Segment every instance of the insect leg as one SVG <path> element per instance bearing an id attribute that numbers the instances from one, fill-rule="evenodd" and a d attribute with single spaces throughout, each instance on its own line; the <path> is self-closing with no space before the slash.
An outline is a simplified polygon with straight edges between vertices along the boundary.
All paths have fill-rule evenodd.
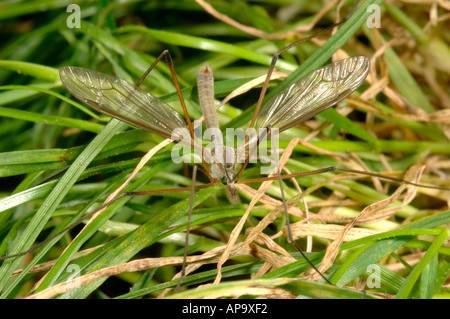
<path id="1" fill-rule="evenodd" d="M 279 164 L 277 148 L 275 144 L 274 136 L 272 133 L 272 129 L 269 125 L 268 129 L 271 137 L 272 147 L 274 154 L 275 163 L 275 167 L 277 171 L 277 176 L 279 183 L 283 206 L 288 234 L 288 240 L 292 243 L 302 256 L 315 271 L 329 284 L 333 285 L 315 266 L 307 257 L 303 251 L 298 245 L 293 238 L 290 223 L 287 204 L 284 192 Z"/>
<path id="2" fill-rule="evenodd" d="M 181 283 L 185 276 L 186 262 L 187 258 L 187 254 L 189 235 L 190 230 L 191 220 L 193 205 L 193 200 L 195 189 L 195 184 L 197 172 L 198 165 L 194 165 L 193 169 L 192 178 L 192 183 L 190 195 L 190 200 L 188 218 L 186 232 L 185 244 L 184 248 L 183 261 L 181 275 L 177 285 L 175 289 L 175 293 L 177 292 L 180 287 Z"/>
<path id="3" fill-rule="evenodd" d="M 283 179 L 294 178 L 325 173 L 338 171 L 351 173 L 363 175 L 372 176 L 383 179 L 399 183 L 403 183 L 414 186 L 424 188 L 441 190 L 446 191 L 450 191 L 450 187 L 445 187 L 429 185 L 411 182 L 397 177 L 384 175 L 372 172 L 352 169 L 341 167 L 333 166 L 305 172 L 296 173 L 281 175 L 280 178 Z M 239 184 L 244 184 L 261 182 L 271 180 L 277 180 L 279 176 L 273 176 L 271 177 L 264 177 L 246 180 L 240 180 L 235 183 Z"/>
<path id="4" fill-rule="evenodd" d="M 218 184 L 216 183 L 211 183 L 200 185 L 195 186 L 195 181 L 192 187 L 187 187 L 178 188 L 162 190 L 143 191 L 129 192 L 125 192 L 109 200 L 93 211 L 81 217 L 77 220 L 73 222 L 63 229 L 47 239 L 35 246 L 25 251 L 16 254 L 5 256 L 0 256 L 0 261 L 8 259 L 25 255 L 34 251 L 48 243 L 57 237 L 61 235 L 74 227 L 79 224 L 84 220 L 96 214 L 100 211 L 106 208 L 110 205 L 122 198 L 126 197 L 137 196 L 154 195 L 166 193 L 170 193 L 186 191 L 192 191 L 192 188 L 195 190 L 207 188 Z M 192 199 L 191 204 L 192 206 Z"/>
<path id="5" fill-rule="evenodd" d="M 185 118 L 188 125 L 189 131 L 192 137 L 195 137 L 192 123 L 190 119 L 184 99 L 182 93 L 174 67 L 173 61 L 170 54 L 169 50 L 164 50 L 160 55 L 151 65 L 143 75 L 137 83 L 136 86 L 140 86 L 140 85 L 151 71 L 156 65 L 163 57 L 166 59 L 166 62 L 169 67 L 174 84 L 182 107 Z"/>

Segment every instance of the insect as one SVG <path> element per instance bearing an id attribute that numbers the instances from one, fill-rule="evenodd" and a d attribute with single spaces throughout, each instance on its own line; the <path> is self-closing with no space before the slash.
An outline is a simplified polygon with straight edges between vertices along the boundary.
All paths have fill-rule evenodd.
<path id="1" fill-rule="evenodd" d="M 194 135 L 180 136 L 173 132 L 188 127 L 192 130 L 192 124 L 186 124 L 176 111 L 161 100 L 142 90 L 128 82 L 88 69 L 76 67 L 62 67 L 60 73 L 61 80 L 71 94 L 84 103 L 101 112 L 112 116 L 132 125 L 175 140 L 184 143 L 188 140 L 190 145 L 195 145 Z M 338 61 L 311 72 L 276 96 L 263 106 L 259 114 L 253 122 L 260 128 L 277 128 L 281 131 L 288 129 L 310 118 L 340 101 L 349 95 L 363 83 L 368 73 L 370 64 L 368 58 L 361 56 Z M 207 127 L 216 130 L 216 135 L 211 134 L 212 140 L 215 144 L 211 154 L 206 148 L 202 148 L 202 159 L 206 173 L 213 183 L 221 182 L 228 185 L 234 193 L 234 183 L 238 180 L 241 171 L 237 171 L 238 159 L 232 147 L 226 146 L 223 150 L 223 139 L 220 133 L 213 103 L 212 81 L 212 72 L 207 66 L 200 70 L 199 77 L 199 95 L 204 114 Z M 271 135 L 263 131 L 258 139 L 264 134 Z"/>

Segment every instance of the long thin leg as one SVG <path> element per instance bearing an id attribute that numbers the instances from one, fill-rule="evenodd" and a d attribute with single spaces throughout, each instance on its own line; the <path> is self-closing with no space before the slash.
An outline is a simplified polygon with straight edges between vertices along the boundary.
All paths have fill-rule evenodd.
<path id="1" fill-rule="evenodd" d="M 190 229 L 192 212 L 193 206 L 193 202 L 195 190 L 195 186 L 197 171 L 198 166 L 194 165 L 193 169 L 192 178 L 192 183 L 190 197 L 190 201 L 188 217 L 186 232 L 185 244 L 184 248 L 183 261 L 181 275 L 175 290 L 175 293 L 177 293 L 179 288 L 180 288 L 181 283 L 185 276 L 185 273 L 187 257 L 188 244 Z"/>
<path id="2" fill-rule="evenodd" d="M 272 149 L 274 153 L 275 165 L 277 171 L 277 175 L 279 183 L 285 217 L 286 225 L 288 233 L 288 238 L 291 243 L 295 246 L 302 256 L 315 271 L 329 284 L 333 285 L 315 266 L 309 259 L 298 245 L 293 238 L 291 229 L 289 216 L 288 209 L 283 187 L 280 168 L 279 165 L 279 161 L 277 148 L 275 144 L 274 135 L 270 126 L 268 128 L 271 139 L 272 145 Z"/>
<path id="3" fill-rule="evenodd" d="M 151 71 L 164 56 L 171 72 L 173 80 L 183 111 L 185 118 L 187 122 L 189 131 L 192 137 L 194 138 L 194 132 L 192 122 L 191 122 L 183 96 L 181 90 L 176 73 L 174 67 L 173 61 L 170 54 L 169 50 L 164 50 L 160 55 L 151 65 L 143 75 L 137 83 L 136 86 L 139 86 L 144 80 Z"/>
<path id="4" fill-rule="evenodd" d="M 83 216 L 77 220 L 73 222 L 63 229 L 52 236 L 48 238 L 39 244 L 23 252 L 21 252 L 16 254 L 5 256 L 0 257 L 0 261 L 8 259 L 25 255 L 34 251 L 48 243 L 57 237 L 61 235 L 66 232 L 80 223 L 84 220 L 94 215 L 98 212 L 102 210 L 107 207 L 113 203 L 126 196 L 125 193 L 124 193 L 105 203 L 95 210 Z"/>
<path id="5" fill-rule="evenodd" d="M 63 229 L 52 236 L 48 238 L 39 244 L 23 252 L 11 255 L 5 256 L 0 257 L 0 261 L 8 259 L 25 255 L 34 251 L 43 246 L 64 233 L 81 223 L 84 220 L 96 214 L 100 211 L 106 208 L 110 205 L 122 198 L 127 197 L 135 196 L 154 195 L 192 190 L 191 186 L 186 187 L 171 189 L 161 190 L 129 192 L 125 192 L 118 196 L 106 202 L 99 207 L 93 211 L 81 217 L 77 220 L 73 222 Z M 211 183 L 195 186 L 193 182 L 193 186 L 195 190 L 206 188 L 217 185 L 217 183 Z M 192 199 L 191 201 L 191 207 L 192 205 Z"/>
<path id="6" fill-rule="evenodd" d="M 399 178 L 391 176 L 387 176 L 367 171 L 363 171 L 341 167 L 332 166 L 325 168 L 304 172 L 282 175 L 278 172 L 277 176 L 257 178 L 253 179 L 241 180 L 236 181 L 237 184 L 246 184 L 257 183 L 272 180 L 280 180 L 320 174 L 338 171 L 371 176 L 399 183 L 402 183 L 423 188 L 433 189 L 446 191 L 450 191 L 450 188 L 446 187 L 427 185 L 412 182 Z M 92 216 L 109 205 L 123 197 L 132 196 L 154 195 L 159 194 L 184 191 L 188 191 L 192 189 L 192 186 L 186 187 L 172 189 L 147 191 L 125 192 L 113 199 L 105 203 L 97 209 L 82 217 L 51 237 L 47 239 L 38 245 L 26 251 L 12 255 L 0 257 L 0 261 L 15 257 L 21 256 L 31 252 L 46 244 L 63 233 L 79 224 L 82 221 Z M 207 184 L 195 186 L 195 190 L 201 189 L 217 185 L 217 182 L 213 182 Z M 284 193 L 282 190 L 282 194 L 284 198 Z"/>
<path id="7" fill-rule="evenodd" d="M 450 191 L 450 188 L 437 186 L 427 185 L 412 182 L 399 178 L 391 176 L 387 176 L 367 171 L 363 171 L 341 167 L 333 166 L 324 168 L 305 172 L 282 175 L 280 177 L 276 176 L 259 178 L 244 180 L 240 180 L 235 183 L 241 184 L 257 183 L 269 180 L 275 180 L 279 178 L 284 179 L 313 175 L 337 171 L 347 172 L 357 174 L 372 176 L 387 180 L 419 187 L 424 188 L 440 190 L 446 191 Z"/>
<path id="8" fill-rule="evenodd" d="M 164 50 L 155 60 L 146 71 L 135 85 L 139 87 L 144 80 L 162 58 L 165 57 L 168 66 L 170 70 L 171 74 L 177 93 L 179 100 L 183 110 L 184 116 L 188 125 L 188 129 L 192 137 L 192 142 L 193 140 L 195 144 L 195 135 L 193 125 L 190 119 L 184 99 L 181 90 L 177 76 L 175 70 L 173 61 L 171 56 L 169 50 Z M 205 163 L 203 156 L 201 156 L 203 166 L 206 171 L 207 176 L 211 181 L 210 173 L 207 167 L 209 167 Z"/>
<path id="9" fill-rule="evenodd" d="M 423 188 L 433 189 L 446 191 L 450 191 L 450 188 L 437 186 L 427 185 L 412 182 L 399 178 L 391 176 L 386 176 L 372 172 L 355 170 L 342 167 L 333 166 L 325 168 L 305 172 L 282 175 L 278 173 L 277 176 L 259 178 L 243 180 L 238 180 L 236 184 L 245 184 L 258 183 L 270 180 L 281 180 L 306 176 L 321 174 L 329 172 L 339 171 L 371 176 L 399 183 L 402 183 Z M 121 198 L 131 196 L 136 196 L 153 195 L 167 193 L 186 191 L 192 190 L 192 186 L 186 187 L 171 189 L 147 191 L 125 192 L 105 203 L 95 210 L 85 215 L 72 223 L 65 228 L 34 247 L 33 247 L 26 251 L 12 255 L 0 257 L 0 261 L 21 256 L 34 251 L 77 225 L 84 220 L 94 215 L 99 211 L 107 207 Z M 201 189 L 217 185 L 217 181 L 211 183 L 195 186 L 195 190 Z M 282 197 L 284 197 L 284 193 L 282 190 Z"/>

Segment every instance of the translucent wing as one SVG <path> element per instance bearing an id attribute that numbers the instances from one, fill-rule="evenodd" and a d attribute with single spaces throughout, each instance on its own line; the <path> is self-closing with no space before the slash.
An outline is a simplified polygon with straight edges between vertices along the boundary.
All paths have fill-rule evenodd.
<path id="1" fill-rule="evenodd" d="M 60 77 L 62 82 L 70 93 L 85 104 L 100 112 L 121 120 L 131 125 L 154 133 L 167 138 L 170 138 L 173 131 L 177 128 L 185 128 L 186 124 L 183 118 L 172 108 L 166 103 L 160 99 L 124 80 L 95 71 L 79 67 L 65 66 L 60 69 Z"/>
<path id="2" fill-rule="evenodd" d="M 337 61 L 309 73 L 274 97 L 265 104 L 258 115 L 256 122 L 256 128 L 265 128 L 270 125 L 274 128 L 278 128 L 280 132 L 305 121 L 341 101 L 357 89 L 364 81 L 369 71 L 370 65 L 369 59 L 363 56 L 359 56 Z"/>

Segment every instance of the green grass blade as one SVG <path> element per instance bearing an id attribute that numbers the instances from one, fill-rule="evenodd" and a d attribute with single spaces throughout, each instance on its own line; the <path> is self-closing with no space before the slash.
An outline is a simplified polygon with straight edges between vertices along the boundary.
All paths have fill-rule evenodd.
<path id="1" fill-rule="evenodd" d="M 129 260 L 138 252 L 159 239 L 162 233 L 175 221 L 187 213 L 189 205 L 189 198 L 177 203 L 150 219 L 140 227 L 131 233 L 124 236 L 113 246 L 94 252 L 94 254 L 99 256 L 95 259 L 88 257 L 88 262 L 85 258 L 78 263 L 82 270 L 87 268 L 91 272 L 102 268 L 123 263 Z M 225 186 L 219 185 L 216 186 L 202 190 L 196 193 L 194 197 L 193 207 L 195 207 Z M 87 296 L 103 282 L 107 278 L 102 278 L 86 285 L 77 290 L 71 298 L 83 298 Z"/>
<path id="2" fill-rule="evenodd" d="M 120 121 L 112 120 L 105 128 L 87 147 L 65 174 L 54 188 L 51 193 L 44 202 L 25 230 L 23 234 L 15 244 L 11 247 L 10 254 L 18 253 L 28 249 L 32 244 L 57 206 L 62 200 L 71 187 L 84 170 L 107 142 L 123 125 Z M 6 287 L 10 276 L 20 262 L 23 256 L 12 260 L 7 260 L 0 266 L 0 289 L 5 289 L 2 296 L 7 296 L 14 287 L 13 285 Z"/>
<path id="3" fill-rule="evenodd" d="M 10 70 L 26 75 L 32 76 L 38 79 L 44 80 L 52 82 L 56 82 L 59 81 L 59 70 L 56 68 L 38 64 L 21 61 L 14 61 L 0 60 L 0 67 L 5 69 Z"/>
<path id="4" fill-rule="evenodd" d="M 370 245 L 368 245 L 366 249 L 362 249 L 354 253 L 353 258 L 348 258 L 345 263 L 343 263 L 337 272 L 332 276 L 331 281 L 340 286 L 346 284 L 366 271 L 369 266 L 377 263 L 388 254 L 403 246 L 418 234 L 414 230 L 408 237 L 408 232 L 416 228 L 423 228 L 426 233 L 436 235 L 435 230 L 426 229 L 445 224 L 450 218 L 450 212 L 445 212 L 408 225 L 405 228 L 406 233 L 394 233 L 397 231 L 390 232 L 384 235 L 382 234 L 349 243 L 346 243 L 342 245 L 341 249 L 346 249 L 352 247 L 360 243 L 365 243 L 372 238 L 379 236 L 380 241 Z M 392 234 L 396 234 L 398 237 L 394 239 L 388 239 Z M 387 235 L 388 237 L 383 237 Z"/>
<path id="5" fill-rule="evenodd" d="M 440 235 L 435 239 L 430 247 L 422 258 L 419 262 L 414 268 L 407 278 L 395 298 L 402 299 L 407 298 L 411 292 L 413 288 L 423 271 L 438 252 L 439 249 L 444 243 L 448 238 L 450 234 L 448 229 L 443 229 Z"/>

